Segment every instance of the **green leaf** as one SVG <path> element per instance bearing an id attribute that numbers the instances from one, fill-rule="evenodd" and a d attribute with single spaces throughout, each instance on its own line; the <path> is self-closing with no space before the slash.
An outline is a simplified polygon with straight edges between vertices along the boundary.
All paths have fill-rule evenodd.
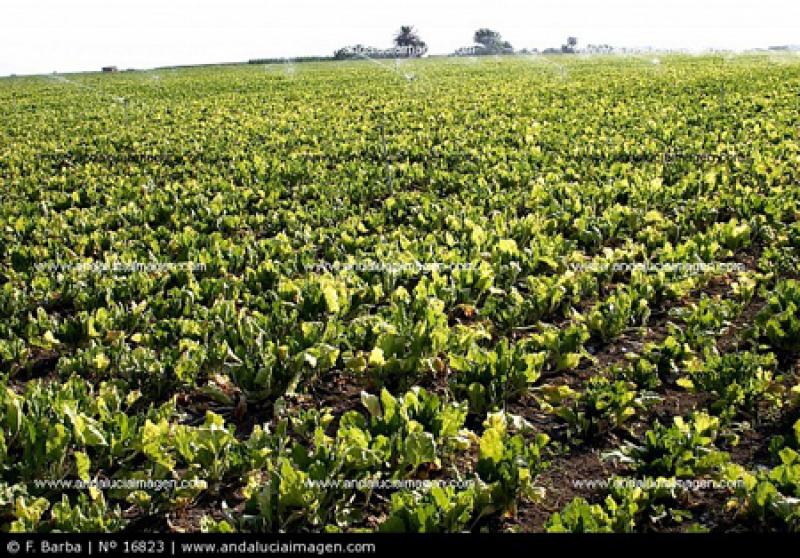
<path id="1" fill-rule="evenodd" d="M 96 370 L 102 371 L 109 367 L 110 361 L 103 352 L 99 352 L 94 358 L 92 362 Z"/>
<path id="2" fill-rule="evenodd" d="M 374 347 L 370 353 L 368 362 L 370 366 L 375 367 L 380 367 L 385 364 L 384 353 L 382 349 L 378 347 Z"/>
<path id="3" fill-rule="evenodd" d="M 90 459 L 86 453 L 77 451 L 74 454 L 76 465 L 77 474 L 78 478 L 86 482 L 90 481 L 90 469 L 91 463 Z"/>
<path id="4" fill-rule="evenodd" d="M 519 253 L 516 241 L 512 239 L 501 239 L 498 243 L 497 247 L 500 252 L 504 254 L 511 255 L 515 255 Z"/>
<path id="5" fill-rule="evenodd" d="M 427 432 L 411 432 L 405 440 L 405 458 L 408 463 L 415 467 L 417 467 L 425 463 L 429 463 L 434 461 L 436 457 L 436 444 L 433 435 Z"/>
<path id="6" fill-rule="evenodd" d="M 22 398 L 18 397 L 11 389 L 7 387 L 5 401 L 6 399 L 6 426 L 8 433 L 13 436 L 19 432 L 22 424 L 22 419 L 23 415 L 22 410 Z"/>
<path id="7" fill-rule="evenodd" d="M 485 431 L 481 437 L 479 446 L 480 450 L 480 458 L 489 460 L 496 463 L 502 460 L 504 451 L 503 436 L 501 432 L 494 428 L 490 428 Z"/>
<path id="8" fill-rule="evenodd" d="M 362 403 L 366 408 L 370 414 L 374 418 L 382 418 L 382 410 L 379 398 L 378 396 L 370 394 L 362 390 L 361 395 L 361 399 Z"/>
<path id="9" fill-rule="evenodd" d="M 323 288 L 323 293 L 327 309 L 330 313 L 335 314 L 339 312 L 340 310 L 339 298 L 337 290 L 331 285 L 328 285 Z"/>

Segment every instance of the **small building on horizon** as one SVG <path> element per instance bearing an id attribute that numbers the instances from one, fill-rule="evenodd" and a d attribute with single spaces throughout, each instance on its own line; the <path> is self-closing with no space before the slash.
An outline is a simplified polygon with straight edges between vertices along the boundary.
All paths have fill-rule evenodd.
<path id="1" fill-rule="evenodd" d="M 455 50 L 453 54 L 455 56 L 474 56 L 484 54 L 486 53 L 488 49 L 485 45 L 477 43 L 473 43 L 472 45 L 461 47 Z"/>
<path id="2" fill-rule="evenodd" d="M 382 49 L 358 44 L 353 46 L 344 47 L 336 51 L 334 56 L 338 59 L 359 57 L 374 58 L 418 58 L 424 56 L 428 50 L 426 44 L 418 45 L 394 46 L 387 49 Z"/>

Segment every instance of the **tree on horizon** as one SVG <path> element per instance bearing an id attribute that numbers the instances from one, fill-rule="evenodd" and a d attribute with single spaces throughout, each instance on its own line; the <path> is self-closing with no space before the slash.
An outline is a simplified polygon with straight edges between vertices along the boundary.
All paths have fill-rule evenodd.
<path id="1" fill-rule="evenodd" d="M 405 46 L 418 47 L 425 47 L 426 43 L 420 38 L 415 28 L 409 25 L 403 25 L 394 37 L 394 42 L 396 46 L 405 47 Z"/>
<path id="2" fill-rule="evenodd" d="M 575 52 L 578 41 L 577 37 L 571 36 L 567 38 L 567 43 L 564 45 L 562 45 L 562 51 L 566 53 L 573 53 Z"/>
<path id="3" fill-rule="evenodd" d="M 473 38 L 474 42 L 482 45 L 486 48 L 487 52 L 496 53 L 507 51 L 513 51 L 513 48 L 510 42 L 503 40 L 501 35 L 499 32 L 486 28 L 481 28 L 476 31 Z"/>

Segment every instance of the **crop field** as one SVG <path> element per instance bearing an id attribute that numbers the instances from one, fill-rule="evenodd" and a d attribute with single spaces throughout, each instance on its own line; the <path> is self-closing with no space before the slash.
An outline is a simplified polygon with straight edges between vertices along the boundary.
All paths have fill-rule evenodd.
<path id="1" fill-rule="evenodd" d="M 0 531 L 259 532 L 594 532 L 800 531 L 800 55 L 737 56 L 530 56 L 269 64 L 6 78 L 0 84 Z"/>

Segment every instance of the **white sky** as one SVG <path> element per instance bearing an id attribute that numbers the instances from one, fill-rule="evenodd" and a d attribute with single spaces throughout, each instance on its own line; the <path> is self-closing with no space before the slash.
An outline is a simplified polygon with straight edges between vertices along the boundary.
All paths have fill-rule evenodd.
<path id="1" fill-rule="evenodd" d="M 400 24 L 413 24 L 434 53 L 446 53 L 472 42 L 473 31 L 480 26 L 496 29 L 517 48 L 560 46 L 568 35 L 576 35 L 582 43 L 608 43 L 617 46 L 645 46 L 698 49 L 711 48 L 742 49 L 784 44 L 800 44 L 800 0 L 312 0 L 0 0 L 0 75 L 95 70 L 106 64 L 125 68 L 148 68 L 163 65 L 242 61 L 252 58 L 331 54 L 338 47 L 358 43 L 387 48 Z"/>

